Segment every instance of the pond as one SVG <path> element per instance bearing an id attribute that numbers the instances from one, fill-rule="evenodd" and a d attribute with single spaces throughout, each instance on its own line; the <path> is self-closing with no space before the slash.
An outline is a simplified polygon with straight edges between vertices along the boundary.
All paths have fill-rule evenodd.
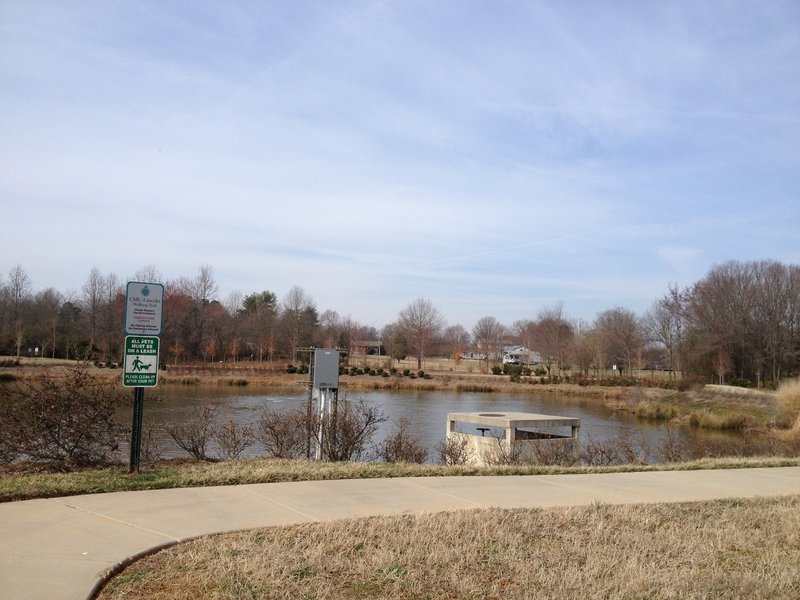
<path id="1" fill-rule="evenodd" d="M 641 420 L 626 412 L 610 410 L 597 400 L 530 395 L 511 395 L 440 391 L 404 391 L 349 392 L 349 398 L 377 405 L 387 417 L 374 441 L 379 442 L 394 429 L 400 419 L 409 419 L 412 424 L 409 430 L 428 450 L 428 462 L 437 462 L 436 446 L 444 439 L 447 414 L 451 412 L 528 412 L 572 417 L 581 419 L 581 440 L 605 441 L 626 432 L 640 436 L 651 450 L 651 460 L 656 461 L 655 452 L 667 435 L 667 424 Z M 157 390 L 148 390 L 145 400 L 144 423 L 156 426 L 164 457 L 187 456 L 162 429 L 167 425 L 180 422 L 197 406 L 205 404 L 217 408 L 219 424 L 231 419 L 242 425 L 255 425 L 264 409 L 292 410 L 305 406 L 307 396 L 303 389 L 265 392 L 251 392 L 236 388 L 164 386 Z M 697 433 L 680 427 L 677 435 L 690 446 L 699 443 Z M 261 455 L 263 451 L 257 443 L 244 452 L 243 458 Z M 127 426 L 131 418 L 130 406 L 119 417 Z M 217 456 L 217 446 L 212 441 L 208 456 Z"/>

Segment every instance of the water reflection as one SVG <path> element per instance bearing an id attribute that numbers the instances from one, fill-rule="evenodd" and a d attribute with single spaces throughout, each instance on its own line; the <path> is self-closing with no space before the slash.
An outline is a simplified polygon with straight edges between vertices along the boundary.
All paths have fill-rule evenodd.
<path id="1" fill-rule="evenodd" d="M 389 420 L 383 424 L 375 441 L 379 442 L 391 431 L 399 420 L 405 418 L 412 422 L 411 433 L 419 438 L 428 450 L 428 462 L 437 462 L 435 447 L 444 439 L 446 428 L 446 417 L 449 412 L 528 412 L 581 418 L 581 439 L 606 440 L 614 438 L 626 431 L 638 434 L 651 449 L 652 459 L 655 460 L 655 450 L 666 436 L 666 424 L 639 420 L 627 412 L 609 410 L 597 400 L 529 395 L 509 395 L 457 392 L 400 390 L 350 393 L 350 399 L 361 399 L 379 406 Z M 302 389 L 260 393 L 245 392 L 235 388 L 193 388 L 164 386 L 155 391 L 148 391 L 145 401 L 144 423 L 160 426 L 158 435 L 165 457 L 187 456 L 160 427 L 184 420 L 195 406 L 206 404 L 218 409 L 218 420 L 221 424 L 231 419 L 242 425 L 255 425 L 265 407 L 290 410 L 305 406 L 306 394 Z M 690 445 L 701 443 L 697 434 L 681 430 L 678 435 Z M 243 456 L 258 456 L 262 450 L 256 445 L 246 450 Z M 119 416 L 126 423 L 130 423 L 130 408 Z M 217 446 L 212 442 L 209 449 L 209 456 L 216 456 Z"/>

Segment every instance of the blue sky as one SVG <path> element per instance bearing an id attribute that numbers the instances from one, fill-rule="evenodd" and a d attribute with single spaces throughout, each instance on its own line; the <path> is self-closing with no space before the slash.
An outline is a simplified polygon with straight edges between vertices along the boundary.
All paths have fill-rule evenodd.
<path id="1" fill-rule="evenodd" d="M 1 1 L 0 6 L 0 211 L 5 226 L 0 241 L 0 274 L 21 263 L 37 289 L 79 290 L 93 266 L 124 279 L 151 263 L 168 279 L 194 275 L 201 263 L 213 266 L 222 299 L 232 292 L 273 291 L 280 297 L 299 284 L 319 306 L 381 328 L 415 297 L 429 297 L 451 322 L 470 327 L 485 314 L 510 325 L 562 300 L 566 314 L 591 320 L 600 311 L 620 305 L 642 313 L 673 284 L 689 285 L 727 259 L 800 261 L 800 2 L 414 2 L 93 2 Z"/>

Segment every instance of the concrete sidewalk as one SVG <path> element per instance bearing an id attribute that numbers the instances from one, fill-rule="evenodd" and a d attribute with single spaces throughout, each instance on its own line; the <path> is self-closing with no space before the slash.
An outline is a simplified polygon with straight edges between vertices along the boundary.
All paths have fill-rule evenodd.
<path id="1" fill-rule="evenodd" d="M 487 507 L 545 507 L 587 505 L 598 501 L 614 504 L 696 501 L 723 498 L 800 494 L 800 467 L 725 470 L 655 472 L 575 475 L 407 478 L 280 483 L 98 494 L 0 504 L 0 599 L 86 599 L 108 571 L 129 558 L 158 547 L 208 533 L 364 516 L 438 511 Z"/>

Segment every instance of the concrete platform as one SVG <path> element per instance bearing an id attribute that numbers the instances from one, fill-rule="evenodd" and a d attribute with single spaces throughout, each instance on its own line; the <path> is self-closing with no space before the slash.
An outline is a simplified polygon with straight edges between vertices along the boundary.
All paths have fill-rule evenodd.
<path id="1" fill-rule="evenodd" d="M 209 533 L 365 516 L 444 511 L 485 507 L 546 507 L 588 505 L 598 501 L 613 504 L 655 503 L 800 494 L 800 467 L 723 470 L 532 476 L 399 478 L 262 484 L 99 494 L 0 504 L 0 598 L 85 600 L 108 571 L 131 557 L 165 545 Z"/>

